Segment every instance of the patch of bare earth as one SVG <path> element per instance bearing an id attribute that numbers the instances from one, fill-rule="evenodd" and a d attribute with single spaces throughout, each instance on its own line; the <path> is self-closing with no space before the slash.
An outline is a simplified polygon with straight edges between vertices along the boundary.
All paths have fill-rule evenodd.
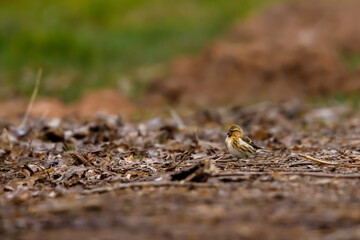
<path id="1" fill-rule="evenodd" d="M 285 100 L 295 98 L 304 98 L 321 95 L 329 95 L 340 92 L 355 92 L 360 90 L 359 67 L 352 60 L 360 55 L 360 23 L 357 18 L 360 7 L 360 1 L 292 1 L 277 5 L 265 10 L 245 23 L 240 23 L 231 29 L 225 37 L 210 45 L 197 57 L 183 57 L 173 62 L 169 75 L 163 79 L 154 83 L 146 97 L 147 101 L 150 96 L 157 100 L 161 98 L 174 104 L 195 105 L 201 106 L 231 104 L 240 104 L 263 100 Z"/>
<path id="2" fill-rule="evenodd" d="M 73 106 L 72 112 L 81 119 L 94 117 L 95 113 L 100 112 L 111 114 L 116 114 L 127 115 L 134 112 L 136 110 L 136 106 L 128 99 L 120 94 L 119 92 L 112 90 L 102 90 L 86 94 Z"/>
<path id="3" fill-rule="evenodd" d="M 49 119 L 58 118 L 70 118 L 86 120 L 93 119 L 99 114 L 112 114 L 126 116 L 136 112 L 139 108 L 127 98 L 121 95 L 118 91 L 108 89 L 106 90 L 100 90 L 93 92 L 85 93 L 82 98 L 75 102 L 70 104 L 66 104 L 57 99 L 48 97 L 40 97 L 36 99 L 29 114 L 33 118 L 38 118 L 40 117 Z M 11 100 L 0 103 L 0 119 L 6 120 L 12 122 L 17 121 L 25 114 L 28 103 L 28 100 L 20 99 L 22 100 Z"/>

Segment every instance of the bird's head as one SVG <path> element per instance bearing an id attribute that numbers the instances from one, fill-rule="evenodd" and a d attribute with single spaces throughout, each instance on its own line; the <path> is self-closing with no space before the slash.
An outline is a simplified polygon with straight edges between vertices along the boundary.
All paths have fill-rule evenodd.
<path id="1" fill-rule="evenodd" d="M 241 137 L 245 134 L 244 133 L 241 127 L 237 125 L 232 125 L 229 129 L 227 133 L 227 136 L 230 137 Z"/>

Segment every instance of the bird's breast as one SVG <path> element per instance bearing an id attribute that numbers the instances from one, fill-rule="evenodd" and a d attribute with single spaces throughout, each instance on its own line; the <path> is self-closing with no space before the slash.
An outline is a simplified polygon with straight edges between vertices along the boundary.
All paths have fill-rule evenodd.
<path id="1" fill-rule="evenodd" d="M 245 158 L 249 157 L 250 153 L 251 152 L 245 151 L 241 151 L 241 150 L 234 147 L 233 143 L 233 139 L 227 137 L 225 141 L 225 146 L 226 144 L 227 149 L 231 155 L 237 158 Z M 243 143 L 247 144 L 244 142 L 240 139 L 240 140 L 243 145 Z"/>

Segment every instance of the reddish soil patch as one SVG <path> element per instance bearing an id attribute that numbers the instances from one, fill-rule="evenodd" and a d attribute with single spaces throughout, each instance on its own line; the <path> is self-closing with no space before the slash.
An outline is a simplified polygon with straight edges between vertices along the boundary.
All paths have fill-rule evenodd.
<path id="1" fill-rule="evenodd" d="M 94 92 L 83 95 L 83 98 L 78 101 L 73 108 L 74 114 L 81 118 L 90 118 L 97 114 L 95 113 L 103 112 L 111 114 L 119 114 L 126 115 L 132 112 L 134 112 L 135 108 L 134 104 L 132 104 L 130 100 L 122 96 L 117 92 L 113 90 L 103 90 Z"/>
<path id="2" fill-rule="evenodd" d="M 63 117 L 69 114 L 69 107 L 65 105 L 65 104 L 58 100 L 53 98 L 42 98 L 36 101 L 35 101 L 34 105 L 31 111 L 31 116 L 34 117 L 43 117 L 50 118 Z"/>
<path id="3" fill-rule="evenodd" d="M 194 104 L 202 106 L 243 103 L 262 100 L 286 100 L 290 98 L 303 98 L 316 95 L 329 95 L 339 92 L 352 92 L 360 90 L 359 66 L 351 62 L 351 58 L 360 54 L 360 23 L 357 18 L 360 10 L 360 1 L 295 1 L 281 4 L 268 9 L 246 23 L 237 24 L 222 40 L 210 45 L 197 57 L 185 57 L 174 62 L 171 67 L 169 76 L 160 81 L 156 81 L 150 89 L 149 94 L 158 100 L 160 96 L 173 103 Z"/>
<path id="4" fill-rule="evenodd" d="M 101 91 L 91 92 L 86 94 L 76 103 L 68 105 L 54 98 L 38 98 L 31 109 L 30 116 L 34 118 L 41 117 L 50 119 L 53 118 L 74 117 L 80 119 L 91 119 L 95 117 L 100 113 L 114 114 L 119 115 L 126 116 L 134 112 L 137 110 L 136 106 L 129 100 L 114 90 L 99 90 Z M 16 100 L 0 103 L 0 119 L 12 121 L 21 119 L 21 117 L 25 114 L 26 108 L 28 104 L 28 100 L 21 99 L 23 100 Z"/>
<path id="5" fill-rule="evenodd" d="M 21 100 L 11 100 L 13 101 L 9 101 L 0 103 L 0 110 L 1 108 L 0 115 L 0 119 L 17 118 L 21 116 L 25 111 L 26 107 L 26 105 L 25 101 Z"/>

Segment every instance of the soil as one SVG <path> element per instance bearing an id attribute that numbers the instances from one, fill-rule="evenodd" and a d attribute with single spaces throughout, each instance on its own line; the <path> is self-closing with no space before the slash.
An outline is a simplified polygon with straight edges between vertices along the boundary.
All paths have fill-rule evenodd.
<path id="1" fill-rule="evenodd" d="M 133 114 L 140 109 L 128 99 L 124 97 L 118 92 L 115 90 L 105 89 L 87 93 L 83 95 L 83 97 L 74 103 L 66 104 L 57 99 L 48 97 L 41 97 L 37 98 L 32 107 L 29 115 L 34 118 L 45 118 L 49 119 L 58 118 L 68 118 L 70 117 L 76 119 L 89 120 L 93 119 L 98 115 L 103 113 L 127 116 Z M 17 121 L 19 117 L 23 116 L 29 103 L 28 100 L 21 99 L 17 100 L 11 100 L 6 102 L 0 103 L 0 119 L 2 119 L 11 122 Z"/>
<path id="2" fill-rule="evenodd" d="M 354 93 L 360 91 L 360 71 L 358 61 L 360 54 L 360 24 L 357 14 L 360 10 L 360 1 L 290 1 L 266 9 L 246 22 L 237 24 L 222 38 L 206 47 L 204 51 L 197 56 L 183 57 L 174 61 L 167 77 L 156 81 L 149 90 L 149 95 L 155 99 L 162 98 L 174 105 L 220 106 L 226 104 L 244 104 L 264 100 L 278 101 L 292 99 L 304 99 L 315 96 L 329 96 L 340 92 L 347 93 Z"/>
<path id="3" fill-rule="evenodd" d="M 53 121 L 35 120 L 29 122 L 26 128 L 22 129 L 10 124 L 3 124 L 0 140 L 0 182 L 0 233 L 3 239 L 120 239 L 295 239 L 360 239 L 360 172 L 359 125 L 360 113 L 344 106 L 324 108 L 315 108 L 296 103 L 281 105 L 263 103 L 244 108 L 226 109 L 199 112 L 182 119 L 160 117 L 137 123 L 124 121 L 113 115 L 103 115 L 94 121 L 76 122 L 72 120 Z M 236 122 L 241 125 L 257 145 L 264 148 L 249 159 L 235 159 L 226 152 L 224 142 L 227 124 Z M 309 160 L 301 154 L 329 162 L 324 164 Z"/>

